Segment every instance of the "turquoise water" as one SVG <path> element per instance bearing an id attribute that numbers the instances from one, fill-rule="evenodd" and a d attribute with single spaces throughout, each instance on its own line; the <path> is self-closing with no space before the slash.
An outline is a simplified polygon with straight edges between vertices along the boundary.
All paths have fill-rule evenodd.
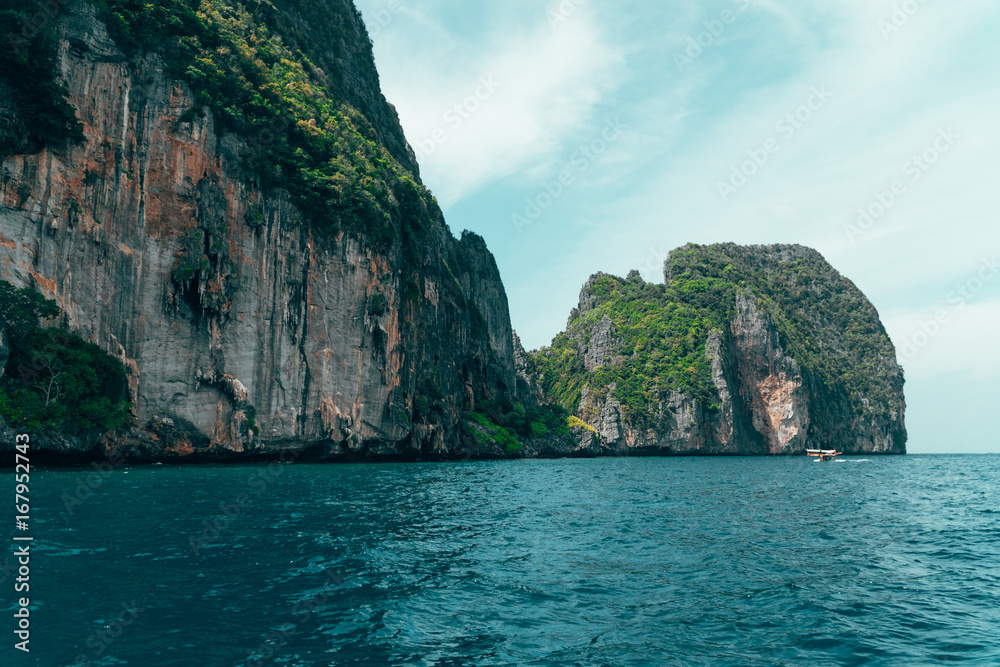
<path id="1" fill-rule="evenodd" d="M 1000 456 L 912 456 L 856 458 L 821 464 L 802 458 L 690 458 L 472 462 L 437 464 L 139 467 L 118 469 L 90 478 L 93 494 L 67 511 L 65 500 L 87 483 L 85 469 L 33 472 L 32 649 L 29 657 L 14 650 L 9 619 L 0 656 L 2 665 L 604 665 L 1000 665 Z M 1 574 L 0 603 L 13 611 L 13 580 Z"/>

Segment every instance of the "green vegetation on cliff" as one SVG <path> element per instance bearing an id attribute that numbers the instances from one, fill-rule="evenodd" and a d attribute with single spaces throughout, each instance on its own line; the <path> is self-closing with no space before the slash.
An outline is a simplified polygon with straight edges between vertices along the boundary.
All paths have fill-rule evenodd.
<path id="1" fill-rule="evenodd" d="M 481 451 L 489 449 L 491 446 L 498 447 L 507 454 L 519 454 L 523 449 L 522 439 L 541 438 L 552 436 L 565 436 L 570 433 L 569 414 L 560 405 L 544 405 L 527 408 L 523 405 L 506 402 L 497 403 L 484 401 L 479 404 L 475 412 L 467 413 L 468 420 L 463 434 L 475 444 L 475 449 Z"/>
<path id="2" fill-rule="evenodd" d="M 39 319 L 57 317 L 60 312 L 56 304 L 30 289 L 18 289 L 0 280 L 0 322 L 8 334 L 9 356 L 0 384 L 0 416 L 19 429 L 53 428 L 71 434 L 96 430 L 104 432 L 119 428 L 130 420 L 130 404 L 123 400 L 127 379 L 122 364 L 96 346 L 63 329 L 38 327 Z"/>
<path id="3" fill-rule="evenodd" d="M 315 23 L 340 28 L 360 20 L 350 2 L 305 3 L 294 0 L 247 2 L 236 0 L 167 0 L 155 3 L 133 0 L 94 0 L 100 15 L 118 46 L 133 59 L 144 53 L 157 53 L 164 59 L 167 75 L 185 81 L 194 93 L 196 105 L 182 120 L 191 121 L 205 109 L 211 110 L 219 133 L 230 132 L 243 138 L 247 147 L 241 157 L 246 168 L 266 188 L 284 188 L 315 227 L 335 233 L 342 229 L 363 233 L 370 244 L 384 250 L 396 239 L 408 240 L 405 225 L 419 217 L 420 208 L 439 218 L 435 199 L 385 147 L 368 119 L 341 95 L 332 82 L 339 73 L 326 71 L 295 45 L 311 46 L 319 54 L 325 47 L 281 36 L 293 34 L 305 11 Z M 43 3 L 36 0 L 16 4 L 0 0 L 0 18 L 34 36 L 9 38 L 0 49 L 0 64 L 6 65 L 3 77 L 16 93 L 20 118 L 45 142 L 83 138 L 55 65 L 55 13 L 65 9 L 57 2 Z M 13 137 L 0 136 L 0 151 L 14 152 L 19 146 Z M 35 29 L 33 16 L 41 16 L 42 30 Z"/>
<path id="4" fill-rule="evenodd" d="M 550 347 L 544 348 L 533 358 L 534 372 L 540 374 L 545 395 L 572 411 L 578 406 L 585 384 L 592 391 L 603 393 L 613 384 L 613 394 L 630 415 L 639 415 L 656 406 L 661 394 L 670 390 L 677 390 L 711 405 L 718 399 L 710 374 L 711 365 L 705 354 L 705 344 L 709 330 L 721 326 L 712 312 L 686 304 L 678 291 L 669 286 L 645 283 L 638 275 L 625 279 L 599 273 L 590 282 L 589 292 L 596 298 L 596 305 L 586 312 L 574 314 L 566 331 L 557 336 Z M 615 346 L 610 361 L 587 373 L 580 350 L 590 342 L 591 331 L 606 315 L 614 326 L 613 338 L 621 340 Z"/>
<path id="5" fill-rule="evenodd" d="M 755 296 L 759 307 L 769 315 L 777 328 L 784 351 L 829 387 L 844 387 L 860 412 L 863 397 L 874 406 L 893 408 L 896 399 L 892 379 L 897 369 L 895 351 L 875 308 L 858 288 L 829 265 L 818 252 L 799 246 L 739 246 L 732 243 L 707 246 L 688 245 L 670 254 L 667 270 L 671 281 L 691 304 L 714 311 L 720 320 L 728 322 L 734 312 L 736 291 L 744 290 Z"/>
<path id="6" fill-rule="evenodd" d="M 532 371 L 539 377 L 546 396 L 572 411 L 579 405 L 584 387 L 601 401 L 609 394 L 621 403 L 628 417 L 640 423 L 652 415 L 666 391 L 679 391 L 709 410 L 717 408 L 719 397 L 711 376 L 711 360 L 705 352 L 711 330 L 718 330 L 722 342 L 736 312 L 736 294 L 743 291 L 773 320 L 785 352 L 827 387 L 844 388 L 859 413 L 867 400 L 875 410 L 895 408 L 895 352 L 874 308 L 855 285 L 835 271 L 817 252 L 798 246 L 742 246 L 722 244 L 709 246 L 688 245 L 671 253 L 667 263 L 667 284 L 648 284 L 635 273 L 624 279 L 602 274 L 592 277 L 583 293 L 584 312 L 573 311 L 567 329 L 531 358 Z M 596 326 L 606 316 L 613 326 L 611 352 L 605 363 L 588 373 L 583 356 Z"/>
<path id="7" fill-rule="evenodd" d="M 0 0 L 0 80 L 10 89 L 10 99 L 0 102 L 16 111 L 19 123 L 10 118 L 0 118 L 0 157 L 14 153 L 37 150 L 46 145 L 83 140 L 82 126 L 76 117 L 74 107 L 66 100 L 67 90 L 58 79 L 57 56 L 57 41 L 54 31 L 55 17 L 60 5 L 55 2 L 45 3 L 35 0 Z"/>
<path id="8" fill-rule="evenodd" d="M 416 198 L 429 206 L 433 199 L 382 146 L 371 124 L 358 110 L 332 93 L 327 82 L 329 75 L 301 51 L 290 47 L 279 33 L 287 19 L 272 2 L 240 2 L 236 0 L 169 0 L 155 4 L 132 0 L 96 0 L 113 38 L 128 53 L 157 52 L 167 61 L 167 74 L 188 82 L 200 107 L 210 109 L 219 127 L 247 139 L 246 165 L 265 187 L 282 187 L 291 193 L 297 206 L 319 227 L 336 231 L 341 227 L 363 232 L 373 245 L 384 247 L 394 239 L 393 215 Z M 341 26 L 355 18 L 345 15 L 351 5 L 337 2 L 315 3 L 316 21 Z M 280 2 L 280 6 L 295 9 L 295 2 Z"/>

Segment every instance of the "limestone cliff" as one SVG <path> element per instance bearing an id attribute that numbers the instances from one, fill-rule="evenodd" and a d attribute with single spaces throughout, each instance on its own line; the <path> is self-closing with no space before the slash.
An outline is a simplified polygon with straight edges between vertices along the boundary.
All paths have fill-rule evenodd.
<path id="1" fill-rule="evenodd" d="M 815 251 L 799 246 L 725 246 L 688 246 L 673 252 L 667 261 L 665 285 L 645 284 L 635 271 L 625 280 L 597 273 L 584 286 L 565 332 L 532 357 L 533 373 L 548 399 L 560 402 L 595 429 L 577 432 L 579 447 L 594 454 L 791 454 L 810 448 L 836 448 L 849 453 L 905 453 L 903 374 L 896 362 L 894 350 L 870 302 Z"/>
<path id="2" fill-rule="evenodd" d="M 351 0 L 303 0 L 137 3 L 120 0 L 26 1 L 19 10 L 0 9 L 4 21 L 46 19 L 0 48 L 0 279 L 55 300 L 62 313 L 44 327 L 64 326 L 122 362 L 132 425 L 106 433 L 40 433 L 35 443 L 63 460 L 107 454 L 142 459 L 242 459 L 292 448 L 322 459 L 501 457 L 630 454 L 791 454 L 816 445 L 860 452 L 905 452 L 903 381 L 891 343 L 869 301 L 815 252 L 799 246 L 686 246 L 668 258 L 665 285 L 645 284 L 636 271 L 621 279 L 597 273 L 585 284 L 566 331 L 539 353 L 527 354 L 511 330 L 506 296 L 492 255 L 475 233 L 452 237 L 432 196 L 420 184 L 418 168 L 392 108 L 381 95 L 366 31 Z M 34 79 L 16 78 L 17 67 L 30 67 Z M 0 422 L 0 449 L 13 442 Z M 8 352 L 0 325 L 0 362 Z"/>
<path id="3" fill-rule="evenodd" d="M 102 439 L 99 451 L 141 458 L 195 455 L 226 458 L 266 454 L 287 447 L 308 447 L 319 457 L 448 457 L 458 445 L 460 418 L 480 400 L 513 397 L 516 376 L 506 296 L 494 260 L 479 237 L 467 233 L 455 240 L 431 197 L 412 187 L 385 195 L 386 241 L 375 243 L 362 227 L 339 224 L 321 230 L 306 220 L 296 198 L 246 169 L 247 138 L 224 129 L 210 110 L 197 105 L 190 86 L 170 74 L 160 55 L 146 51 L 128 53 L 114 40 L 92 4 L 73 0 L 57 20 L 59 73 L 83 128 L 84 140 L 5 156 L 0 171 L 0 277 L 20 287 L 32 287 L 59 303 L 67 327 L 120 359 L 126 367 L 136 426 Z M 327 0 L 320 5 L 337 10 L 340 24 L 324 26 L 310 19 L 316 3 L 281 2 L 272 29 L 284 30 L 285 43 L 310 53 L 313 80 L 324 81 L 346 116 L 392 157 L 407 180 L 419 184 L 416 166 L 393 111 L 380 94 L 367 34 L 350 0 Z M 7 106 L 1 115 L 9 120 L 18 110 Z"/>

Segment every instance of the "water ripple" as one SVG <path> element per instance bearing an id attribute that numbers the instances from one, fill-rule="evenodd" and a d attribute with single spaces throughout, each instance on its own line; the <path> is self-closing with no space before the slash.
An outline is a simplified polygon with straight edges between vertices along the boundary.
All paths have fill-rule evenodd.
<path id="1" fill-rule="evenodd" d="M 262 466 L 137 467 L 113 476 L 70 517 L 57 500 L 76 478 L 74 470 L 38 473 L 37 535 L 31 582 L 35 599 L 32 665 L 71 664 L 82 653 L 96 664 L 159 665 L 661 665 L 797 665 L 1000 664 L 997 631 L 1000 626 L 1000 456 L 845 458 L 850 465 L 816 465 L 798 458 L 630 459 L 321 466 L 289 465 L 260 493 L 250 483 Z M 124 603 L 144 609 L 98 657 L 87 639 L 116 621 Z M 251 498 L 237 517 L 220 522 L 218 517 L 244 493 Z M 191 545 L 214 520 L 220 528 L 196 552 Z"/>

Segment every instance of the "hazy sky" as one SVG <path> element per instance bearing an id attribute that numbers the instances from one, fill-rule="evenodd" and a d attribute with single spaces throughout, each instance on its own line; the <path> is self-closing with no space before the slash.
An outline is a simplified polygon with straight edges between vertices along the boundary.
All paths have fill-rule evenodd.
<path id="1" fill-rule="evenodd" d="M 512 321 L 527 348 L 543 346 L 563 327 L 585 279 L 598 270 L 621 275 L 637 267 L 647 280 L 660 282 L 666 252 L 687 242 L 801 243 L 815 248 L 868 295 L 880 312 L 906 371 L 910 452 L 1000 451 L 997 421 L 1000 403 L 1000 187 L 996 170 L 1000 162 L 1000 4 L 994 0 L 690 0 L 357 0 L 373 39 L 384 94 L 397 107 L 405 133 L 418 154 L 424 182 L 436 195 L 455 234 L 469 228 L 485 237 L 497 260 L 509 297 Z"/>

